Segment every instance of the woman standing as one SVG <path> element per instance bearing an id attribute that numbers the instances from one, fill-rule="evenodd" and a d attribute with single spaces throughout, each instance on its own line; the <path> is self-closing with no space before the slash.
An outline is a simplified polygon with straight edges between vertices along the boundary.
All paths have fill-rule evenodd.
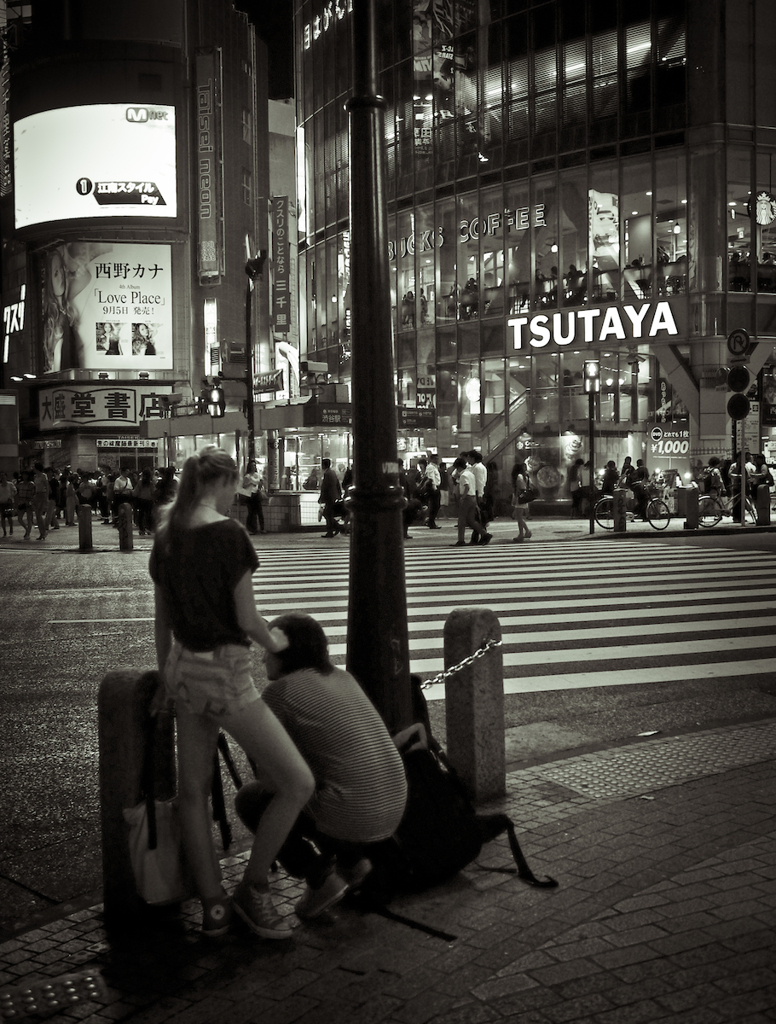
<path id="1" fill-rule="evenodd" d="M 513 517 L 518 522 L 519 535 L 513 538 L 513 542 L 521 542 L 531 538 L 531 533 L 525 522 L 525 504 L 520 504 L 520 494 L 528 488 L 528 475 L 525 465 L 519 462 L 514 465 L 512 472 L 513 488 Z"/>
<path id="2" fill-rule="evenodd" d="M 169 698 L 176 703 L 180 813 L 184 847 L 203 905 L 203 933 L 220 936 L 229 928 L 232 909 L 262 938 L 287 939 L 293 932 L 274 907 L 268 883 L 270 867 L 304 805 L 314 793 L 313 775 L 282 726 L 260 697 L 250 676 L 250 643 L 252 639 L 274 654 L 285 648 L 287 639 L 273 637 L 255 605 L 251 579 L 259 561 L 243 526 L 226 515 L 236 492 L 238 473 L 234 460 L 224 451 L 210 445 L 186 461 L 174 501 L 161 510 L 149 567 L 155 586 L 155 637 L 158 665 Z M 233 736 L 256 766 L 271 799 L 255 837 L 246 870 L 231 903 L 222 888 L 220 870 L 211 839 L 207 799 L 220 727 Z"/>

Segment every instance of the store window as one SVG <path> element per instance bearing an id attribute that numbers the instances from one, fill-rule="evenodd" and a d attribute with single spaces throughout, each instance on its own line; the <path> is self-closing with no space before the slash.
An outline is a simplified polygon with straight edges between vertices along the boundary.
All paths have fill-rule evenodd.
<path id="1" fill-rule="evenodd" d="M 481 294 L 481 284 L 479 274 L 479 242 L 481 225 L 478 210 L 477 193 L 467 193 L 457 199 L 458 222 L 457 247 L 458 319 L 464 321 L 478 318 L 480 314 Z"/>
<path id="2" fill-rule="evenodd" d="M 602 164 L 593 166 L 591 170 L 591 185 L 588 195 L 590 244 L 592 266 L 591 297 L 594 302 L 615 301 L 619 296 L 620 252 L 620 216 L 618 172 L 616 165 Z"/>
<path id="3" fill-rule="evenodd" d="M 508 370 L 507 382 L 508 420 L 508 429 L 510 435 L 518 437 L 529 432 L 532 419 L 532 412 L 530 400 L 531 366 L 531 359 L 523 355 L 513 355 L 507 360 Z"/>
<path id="4" fill-rule="evenodd" d="M 559 353 L 542 353 L 533 356 L 531 360 L 531 393 L 534 429 L 552 425 L 557 428 L 559 420 L 559 389 L 558 385 L 559 371 Z"/>
<path id="5" fill-rule="evenodd" d="M 751 195 L 751 177 L 750 150 L 730 147 L 728 151 L 727 182 L 727 226 L 728 272 L 729 290 L 734 291 L 751 291 L 750 259 L 751 251 L 751 222 L 748 212 L 748 206 Z"/>
<path id="6" fill-rule="evenodd" d="M 562 123 L 564 129 L 585 125 L 587 110 L 587 90 L 586 86 L 587 70 L 587 57 L 585 40 L 583 38 L 566 43 L 563 47 L 563 80 Z M 584 135 L 577 141 L 583 143 Z"/>
<path id="7" fill-rule="evenodd" d="M 315 266 L 317 289 L 317 301 L 316 305 L 319 347 L 329 347 L 328 332 L 330 297 L 327 275 L 325 243 L 321 242 L 315 248 L 316 257 Z"/>
<path id="8" fill-rule="evenodd" d="M 503 358 L 482 360 L 482 388 L 481 397 L 482 431 L 484 436 L 491 436 L 493 429 L 503 434 L 505 402 L 505 362 Z M 489 444 L 488 449 L 494 448 L 496 444 Z"/>
<path id="9" fill-rule="evenodd" d="M 326 223 L 330 224 L 336 221 L 337 213 L 337 163 L 336 156 L 337 128 L 337 115 L 334 104 L 330 103 L 325 107 L 323 112 L 326 135 L 324 155 L 325 191 L 325 215 Z"/>
<path id="10" fill-rule="evenodd" d="M 591 142 L 615 141 L 617 137 L 618 89 L 617 34 L 615 29 L 607 26 L 606 30 L 595 33 L 592 39 L 592 105 Z M 605 9 L 607 4 L 595 5 Z M 616 25 L 616 10 L 613 18 Z"/>
<path id="11" fill-rule="evenodd" d="M 528 310 L 530 302 L 530 208 L 529 191 L 527 182 L 508 184 L 505 195 L 505 203 L 507 214 L 506 239 L 508 306 L 508 312 L 513 315 Z"/>
<path id="12" fill-rule="evenodd" d="M 687 288 L 687 196 L 685 159 L 683 153 L 657 157 L 655 171 L 655 207 L 656 213 L 655 226 L 657 253 L 657 289 L 660 296 L 684 294 Z"/>
<path id="13" fill-rule="evenodd" d="M 457 293 L 456 270 L 457 248 L 457 232 L 455 201 L 450 199 L 437 203 L 436 208 L 437 242 L 436 257 L 438 270 L 436 315 L 437 321 L 442 323 L 457 320 Z"/>
<path id="14" fill-rule="evenodd" d="M 555 46 L 542 50 L 534 54 L 534 117 L 533 130 L 535 136 L 550 135 L 554 136 L 556 125 L 556 118 L 557 54 Z M 534 139 L 535 147 L 538 140 Z"/>
<path id="15" fill-rule="evenodd" d="M 532 184 L 531 217 L 531 230 L 535 260 L 535 281 L 534 308 L 555 308 L 558 304 L 560 244 L 556 176 L 534 177 Z"/>
<path id="16" fill-rule="evenodd" d="M 465 361 L 461 360 L 458 364 L 458 392 L 459 414 L 458 426 L 460 434 L 465 435 L 459 440 L 467 451 L 471 448 L 473 435 L 479 435 L 482 396 L 479 360 Z"/>
<path id="17" fill-rule="evenodd" d="M 559 420 L 561 427 L 566 426 L 569 433 L 583 432 L 589 416 L 589 399 L 584 387 L 584 365 L 585 353 L 578 351 L 566 351 L 561 354 L 561 391 L 560 396 L 561 406 Z"/>
<path id="18" fill-rule="evenodd" d="M 502 109 L 504 94 L 503 71 L 501 53 L 501 24 L 494 24 L 488 30 L 488 66 L 480 71 L 481 118 L 480 127 L 480 161 L 489 165 L 488 170 L 501 165 L 503 134 L 503 113 Z"/>
<path id="19" fill-rule="evenodd" d="M 436 304 L 435 261 L 438 240 L 434 220 L 434 209 L 430 203 L 416 210 L 415 221 L 414 251 L 416 290 L 415 299 L 416 303 L 415 318 L 417 327 L 421 329 L 434 324 Z"/>
<path id="20" fill-rule="evenodd" d="M 647 135 L 650 131 L 652 49 L 651 26 L 647 19 L 625 27 L 624 33 L 626 76 L 626 86 L 625 101 L 621 131 L 623 135 Z M 635 14 L 629 16 L 636 18 Z"/>
<path id="21" fill-rule="evenodd" d="M 338 345 L 340 338 L 340 307 L 338 299 L 339 284 L 338 279 L 338 239 L 336 235 L 326 242 L 327 256 L 327 301 L 328 311 L 327 315 L 329 326 L 328 345 Z"/>
<path id="22" fill-rule="evenodd" d="M 587 245 L 587 216 L 586 173 L 584 169 L 564 171 L 560 180 L 560 246 L 557 264 L 559 268 L 558 279 L 559 300 L 558 305 L 569 306 L 583 305 L 586 301 L 588 260 Z"/>
<path id="23" fill-rule="evenodd" d="M 455 44 L 455 62 L 453 83 L 457 138 L 457 154 L 459 158 L 469 157 L 469 172 L 475 173 L 481 148 L 480 146 L 478 80 L 476 34 L 472 32 L 458 38 Z"/>
<path id="24" fill-rule="evenodd" d="M 754 199 L 755 206 L 754 229 L 756 233 L 756 249 L 758 263 L 757 280 L 758 291 L 762 293 L 776 293 L 776 202 L 773 197 L 776 193 L 776 182 L 773 177 L 776 170 L 776 157 L 771 154 L 758 154 L 757 161 L 756 185 Z"/>
<path id="25" fill-rule="evenodd" d="M 652 288 L 653 210 L 652 168 L 650 160 L 643 159 L 622 164 L 622 202 L 621 206 L 623 243 L 624 247 L 623 298 L 625 302 L 642 301 L 650 297 Z"/>
<path id="26" fill-rule="evenodd" d="M 505 310 L 504 247 L 505 216 L 503 206 L 503 189 L 499 187 L 482 190 L 480 194 L 480 272 L 482 307 L 482 316 L 503 316 Z"/>
<path id="27" fill-rule="evenodd" d="M 398 327 L 400 331 L 412 330 L 416 329 L 416 296 L 417 290 L 415 274 L 414 246 L 415 234 L 414 214 L 410 210 L 397 215 L 397 247 L 396 251 L 397 283 L 399 302 L 399 320 Z"/>

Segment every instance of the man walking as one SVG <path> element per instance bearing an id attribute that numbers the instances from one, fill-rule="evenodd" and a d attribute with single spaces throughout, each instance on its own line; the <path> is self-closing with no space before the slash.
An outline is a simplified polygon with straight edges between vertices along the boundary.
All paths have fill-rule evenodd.
<path id="1" fill-rule="evenodd" d="M 336 521 L 336 514 L 335 503 L 341 499 L 341 486 L 335 471 L 331 467 L 331 460 L 325 457 L 321 463 L 323 471 L 319 502 L 323 507 L 323 514 L 327 527 L 327 531 L 322 537 L 331 539 L 341 532 L 341 528 Z"/>
<path id="2" fill-rule="evenodd" d="M 436 518 L 439 512 L 441 500 L 441 476 L 438 463 L 438 454 L 432 453 L 429 457 L 425 471 L 425 475 L 429 482 L 427 499 L 428 503 L 428 529 L 442 529 L 436 522 Z"/>
<path id="3" fill-rule="evenodd" d="M 454 546 L 465 546 L 465 533 L 468 526 L 472 531 L 472 537 L 476 536 L 477 540 L 472 539 L 471 544 L 486 544 L 490 542 L 491 536 L 481 524 L 476 515 L 475 481 L 474 474 L 464 457 L 458 457 L 454 463 L 454 474 L 460 497 L 459 503 L 458 526 L 458 540 Z"/>
<path id="4" fill-rule="evenodd" d="M 484 493 L 487 480 L 487 470 L 482 460 L 482 454 L 475 449 L 465 454 L 475 481 L 475 517 L 479 523 L 482 523 L 481 507 L 484 501 Z M 482 541 L 483 533 L 473 530 L 470 541 L 473 545 L 482 542 L 487 543 L 487 541 Z"/>

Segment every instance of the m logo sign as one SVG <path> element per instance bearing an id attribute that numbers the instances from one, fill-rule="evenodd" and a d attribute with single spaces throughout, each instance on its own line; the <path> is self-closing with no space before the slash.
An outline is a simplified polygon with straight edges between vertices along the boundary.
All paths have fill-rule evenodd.
<path id="1" fill-rule="evenodd" d="M 143 107 L 128 107 L 126 110 L 126 120 L 130 122 L 144 123 L 149 120 L 149 112 L 147 108 Z"/>

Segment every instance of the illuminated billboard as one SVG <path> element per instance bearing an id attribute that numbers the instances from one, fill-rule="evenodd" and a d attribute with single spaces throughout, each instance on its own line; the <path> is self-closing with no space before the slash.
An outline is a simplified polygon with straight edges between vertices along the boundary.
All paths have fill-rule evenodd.
<path id="1" fill-rule="evenodd" d="M 167 105 L 119 104 L 96 104 L 43 111 L 14 122 L 14 188 L 16 229 L 56 221 L 103 218 L 174 218 L 177 214 L 175 129 L 175 107 Z"/>
<path id="2" fill-rule="evenodd" d="M 172 368 L 172 302 L 171 245 L 133 244 L 81 241 L 59 245 L 48 252 L 42 264 L 40 294 L 42 320 L 43 372 L 50 373 L 75 368 L 99 370 L 155 370 Z"/>

